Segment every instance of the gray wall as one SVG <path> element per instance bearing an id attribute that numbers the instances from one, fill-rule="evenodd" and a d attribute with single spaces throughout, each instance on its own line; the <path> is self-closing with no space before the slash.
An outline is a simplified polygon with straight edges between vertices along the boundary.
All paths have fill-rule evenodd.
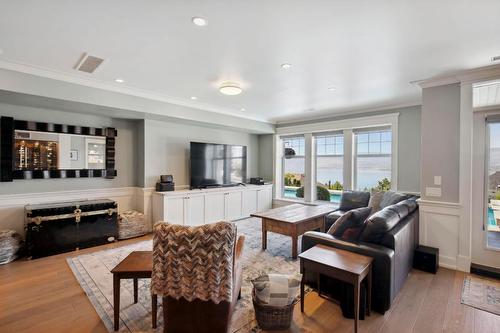
<path id="1" fill-rule="evenodd" d="M 83 114 L 6 104 L 0 103 L 0 116 L 10 116 L 20 120 L 25 120 L 45 122 L 54 122 L 63 124 L 96 127 L 115 127 L 118 131 L 118 137 L 116 143 L 116 168 L 118 171 L 118 175 L 115 179 L 95 178 L 69 179 L 29 180 L 16 180 L 13 182 L 8 182 L 0 183 L 0 194 L 11 194 L 45 192 L 69 190 L 78 190 L 100 188 L 110 188 L 136 186 L 137 141 L 138 125 L 138 121 L 113 119 L 112 118 Z"/>
<path id="2" fill-rule="evenodd" d="M 257 176 L 259 172 L 259 141 L 257 135 L 234 131 L 225 130 L 208 127 L 146 119 L 143 126 L 145 144 L 144 159 L 144 171 L 143 182 L 145 187 L 154 187 L 160 174 L 173 174 L 176 186 L 189 185 L 190 181 L 189 176 L 189 145 L 191 141 L 195 141 L 226 144 L 234 144 L 247 146 L 247 176 L 252 177 Z M 273 159 L 270 155 L 269 159 Z"/>
<path id="3" fill-rule="evenodd" d="M 423 99 L 421 125 L 422 132 L 421 159 L 422 166 L 421 171 L 421 186 L 422 198 L 435 201 L 454 202 L 459 202 L 459 171 L 460 139 L 460 88 L 459 84 L 453 84 L 438 87 L 424 88 L 422 94 Z M 441 197 L 427 197 L 425 194 L 425 187 L 439 187 L 434 184 L 434 176 L 442 176 L 442 182 L 441 189 L 442 193 Z"/>
<path id="4" fill-rule="evenodd" d="M 264 135 L 259 135 L 258 141 L 259 147 L 259 161 L 258 176 L 264 178 L 265 181 L 272 181 L 273 179 L 273 134 L 266 134 Z"/>
<path id="5" fill-rule="evenodd" d="M 321 119 L 321 121 L 330 121 L 369 116 L 380 115 L 399 112 L 398 134 L 398 191 L 420 192 L 420 149 L 421 137 L 420 133 L 421 129 L 421 106 L 413 106 L 409 107 L 399 108 L 367 113 L 357 113 L 349 115 L 336 116 Z M 277 127 L 283 127 L 302 124 L 314 123 L 320 121 L 317 119 L 308 121 L 298 122 L 291 124 L 278 124 Z M 272 173 L 272 160 L 269 164 L 261 164 L 263 169 L 263 174 Z M 272 148 L 272 139 L 268 144 Z"/>

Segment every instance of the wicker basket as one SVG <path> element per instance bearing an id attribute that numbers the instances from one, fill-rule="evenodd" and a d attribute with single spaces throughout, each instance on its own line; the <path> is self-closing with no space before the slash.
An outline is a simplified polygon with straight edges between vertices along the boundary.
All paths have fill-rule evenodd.
<path id="1" fill-rule="evenodd" d="M 252 294 L 252 299 L 254 307 L 256 319 L 260 328 L 264 330 L 281 330 L 288 329 L 291 323 L 294 307 L 297 302 L 298 302 L 299 298 L 296 298 L 291 304 L 284 306 L 271 306 L 263 303 L 259 301 L 255 295 L 255 290 Z"/>

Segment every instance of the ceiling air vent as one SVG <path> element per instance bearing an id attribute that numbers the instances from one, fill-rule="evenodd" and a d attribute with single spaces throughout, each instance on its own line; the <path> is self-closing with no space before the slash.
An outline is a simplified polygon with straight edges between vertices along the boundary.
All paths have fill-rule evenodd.
<path id="1" fill-rule="evenodd" d="M 491 57 L 491 62 L 493 62 L 500 61 L 500 55 L 495 56 Z"/>
<path id="2" fill-rule="evenodd" d="M 98 67 L 104 60 L 104 59 L 89 55 L 85 52 L 82 57 L 76 66 L 75 69 L 88 73 L 94 73 L 95 71 Z"/>

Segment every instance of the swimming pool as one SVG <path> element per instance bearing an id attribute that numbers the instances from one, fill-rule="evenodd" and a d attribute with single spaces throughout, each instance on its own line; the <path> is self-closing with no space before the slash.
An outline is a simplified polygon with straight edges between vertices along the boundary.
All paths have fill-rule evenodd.
<path id="1" fill-rule="evenodd" d="M 297 198 L 296 193 L 297 190 L 296 189 L 286 188 L 284 192 L 284 196 L 287 198 Z M 340 203 L 341 194 L 331 193 L 330 198 L 330 202 L 337 203 L 337 204 Z"/>

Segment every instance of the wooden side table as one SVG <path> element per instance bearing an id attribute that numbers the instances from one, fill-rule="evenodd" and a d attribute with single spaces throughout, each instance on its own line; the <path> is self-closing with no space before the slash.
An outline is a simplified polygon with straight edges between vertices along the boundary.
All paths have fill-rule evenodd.
<path id="1" fill-rule="evenodd" d="M 120 283 L 121 279 L 133 279 L 134 297 L 134 303 L 138 303 L 138 278 L 151 278 L 152 272 L 152 265 L 153 261 L 152 256 L 152 251 L 135 251 L 131 253 L 114 268 L 110 271 L 113 275 L 114 321 L 114 329 L 116 332 L 119 328 L 120 294 Z M 157 295 L 153 294 L 151 295 L 152 305 L 152 327 L 156 329 L 157 319 Z"/>
<path id="2" fill-rule="evenodd" d="M 302 276 L 301 289 L 301 311 L 304 312 L 304 294 L 305 278 L 304 276 L 306 272 L 313 272 L 337 279 L 350 284 L 354 285 L 354 332 L 357 333 L 359 325 L 359 317 L 360 289 L 362 280 L 367 278 L 367 315 L 370 315 L 371 305 L 372 272 L 371 271 L 373 258 L 347 251 L 323 245 L 317 245 L 299 255 L 300 261 L 300 268 Z"/>

